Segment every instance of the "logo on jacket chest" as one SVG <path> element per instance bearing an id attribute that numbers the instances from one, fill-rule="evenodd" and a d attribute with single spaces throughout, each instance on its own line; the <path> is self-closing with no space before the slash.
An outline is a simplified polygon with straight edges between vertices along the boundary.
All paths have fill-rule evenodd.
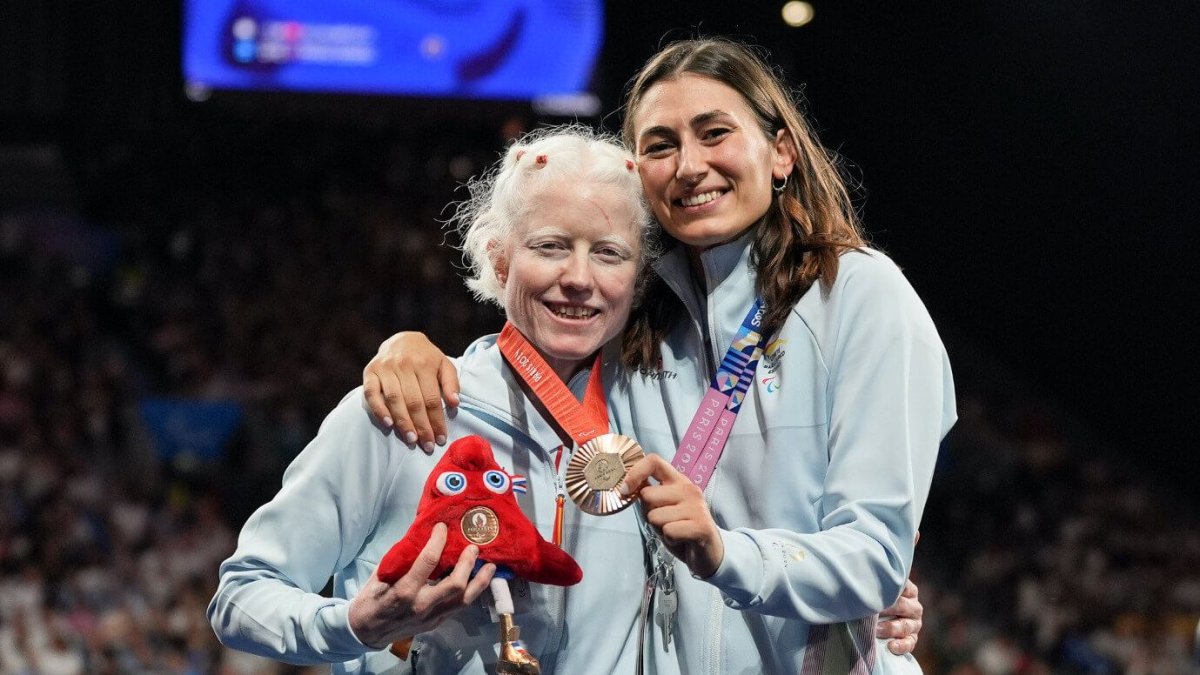
<path id="1" fill-rule="evenodd" d="M 654 368 L 644 367 L 638 369 L 639 374 L 645 378 L 653 380 L 671 380 L 676 379 L 678 375 L 675 371 L 664 369 L 663 359 L 660 356 Z"/>
<path id="2" fill-rule="evenodd" d="M 758 374 L 765 393 L 770 394 L 781 389 L 781 375 L 780 370 L 783 358 L 786 354 L 785 346 L 788 341 L 777 338 L 768 344 L 762 355 Z"/>

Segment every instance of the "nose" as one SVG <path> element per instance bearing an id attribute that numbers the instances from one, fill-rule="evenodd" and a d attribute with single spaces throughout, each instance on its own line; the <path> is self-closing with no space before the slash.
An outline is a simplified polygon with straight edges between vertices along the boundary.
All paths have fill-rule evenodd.
<path id="1" fill-rule="evenodd" d="M 695 185 L 701 182 L 705 176 L 708 168 L 704 148 L 696 139 L 689 138 L 681 141 L 678 157 L 678 162 L 676 174 L 676 178 L 690 185 Z"/>
<path id="2" fill-rule="evenodd" d="M 579 291 L 587 291 L 592 289 L 594 281 L 590 258 L 587 252 L 577 252 L 572 253 L 566 261 L 560 277 L 560 283 L 564 289 Z"/>

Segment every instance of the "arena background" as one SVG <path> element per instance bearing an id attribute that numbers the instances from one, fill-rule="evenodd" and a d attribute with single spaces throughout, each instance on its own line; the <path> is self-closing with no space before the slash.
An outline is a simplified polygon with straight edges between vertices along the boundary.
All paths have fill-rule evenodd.
<path id="1" fill-rule="evenodd" d="M 382 338 L 399 328 L 420 327 L 453 350 L 500 324 L 496 311 L 475 305 L 461 288 L 437 219 L 463 180 L 495 158 L 506 137 L 543 120 L 526 106 L 369 97 L 216 92 L 202 102 L 187 98 L 180 69 L 182 11 L 178 3 L 36 1 L 5 8 L 0 24 L 0 652 L 0 672 L 291 672 L 220 649 L 202 617 L 218 564 L 247 513 L 276 490 L 281 470 L 347 389 Z M 624 80 L 665 40 L 701 33 L 733 36 L 762 45 L 805 94 L 824 141 L 852 162 L 868 231 L 906 270 L 947 340 L 960 392 L 960 421 L 943 449 L 914 570 L 928 613 L 918 653 L 928 673 L 1187 672 L 1200 605 L 1200 546 L 1192 451 L 1197 446 L 1194 265 L 1198 140 L 1196 3 L 1046 2 L 1035 3 L 815 3 L 815 19 L 799 29 L 782 24 L 778 3 L 609 3 L 594 87 L 602 114 L 585 120 L 615 128 Z"/>

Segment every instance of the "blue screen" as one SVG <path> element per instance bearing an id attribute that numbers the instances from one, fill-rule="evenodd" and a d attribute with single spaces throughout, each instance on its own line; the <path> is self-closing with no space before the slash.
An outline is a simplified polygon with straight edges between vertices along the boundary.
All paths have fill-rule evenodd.
<path id="1" fill-rule="evenodd" d="M 493 99 L 534 99 L 550 96 L 569 96 L 586 92 L 601 44 L 603 28 L 603 0 L 186 0 L 182 69 L 189 88 L 302 91 Z"/>

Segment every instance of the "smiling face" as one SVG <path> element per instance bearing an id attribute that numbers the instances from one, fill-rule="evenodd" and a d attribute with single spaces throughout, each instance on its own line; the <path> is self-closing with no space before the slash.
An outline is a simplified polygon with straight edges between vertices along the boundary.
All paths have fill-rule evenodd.
<path id="1" fill-rule="evenodd" d="M 622 330 L 630 312 L 641 253 L 633 203 L 620 187 L 563 180 L 544 187 L 528 201 L 525 216 L 514 223 L 508 240 L 495 261 L 497 277 L 503 289 L 503 304 L 509 320 L 543 356 L 564 382 L 582 367 L 593 353 Z"/>
<path id="2" fill-rule="evenodd" d="M 757 118 L 738 91 L 714 79 L 689 73 L 662 80 L 650 87 L 632 114 L 637 158 L 646 196 L 660 224 L 670 235 L 692 248 L 706 248 L 732 240 L 747 230 L 766 213 L 773 199 L 771 181 L 791 174 L 795 156 L 788 132 L 781 130 L 773 139 L 764 135 Z"/>

